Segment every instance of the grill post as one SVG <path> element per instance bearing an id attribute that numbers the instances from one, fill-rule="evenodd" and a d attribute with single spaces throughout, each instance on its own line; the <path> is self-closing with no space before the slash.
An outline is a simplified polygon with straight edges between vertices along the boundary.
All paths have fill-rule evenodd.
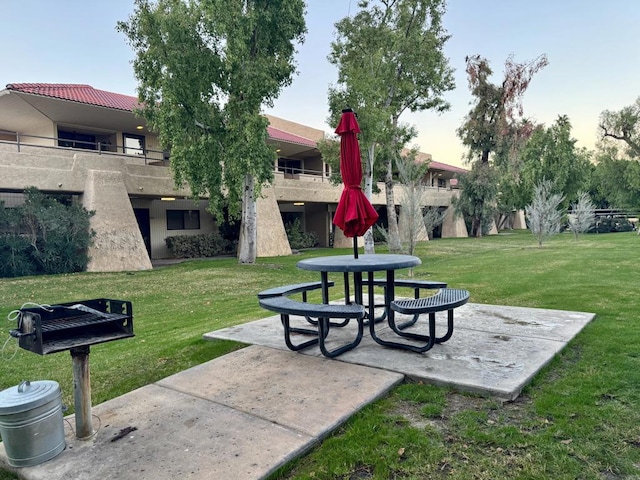
<path id="1" fill-rule="evenodd" d="M 90 348 L 87 344 L 86 346 L 71 347 L 70 351 L 72 359 L 75 414 L 76 432 L 76 438 L 80 440 L 85 440 L 89 438 L 93 435 L 93 431 L 91 409 L 91 396 L 90 377 L 89 358 Z"/>

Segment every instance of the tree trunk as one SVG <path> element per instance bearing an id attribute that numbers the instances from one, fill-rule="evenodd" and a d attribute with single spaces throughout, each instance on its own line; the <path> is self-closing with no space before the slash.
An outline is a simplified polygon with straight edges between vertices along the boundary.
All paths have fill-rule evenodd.
<path id="1" fill-rule="evenodd" d="M 388 224 L 388 245 L 390 253 L 402 253 L 402 246 L 395 206 L 394 192 L 393 189 L 394 185 L 393 176 L 393 156 L 390 155 L 387 161 L 387 169 L 385 177 L 385 188 L 387 212 Z M 396 135 L 398 123 L 398 116 L 392 117 L 392 125 L 394 133 L 392 139 L 394 150 L 398 147 L 398 140 Z M 391 90 L 389 100 L 393 92 Z"/>
<path id="2" fill-rule="evenodd" d="M 371 201 L 372 199 L 373 171 L 373 166 L 375 155 L 375 145 L 370 145 L 367 151 L 367 157 L 365 165 L 365 170 L 364 174 L 365 186 L 364 192 L 366 197 Z M 375 246 L 373 232 L 373 227 L 368 229 L 364 236 L 364 254 L 375 254 Z"/>
<path id="3" fill-rule="evenodd" d="M 255 264 L 257 255 L 257 211 L 256 200 L 254 196 L 255 186 L 255 178 L 251 175 L 246 175 L 244 180 L 242 206 L 242 210 L 240 234 L 238 249 L 238 255 L 239 263 L 248 264 Z"/>
<path id="4" fill-rule="evenodd" d="M 477 238 L 483 237 L 482 236 L 482 215 L 477 213 L 476 212 L 472 218 L 471 233 L 471 235 Z"/>
<path id="5" fill-rule="evenodd" d="M 398 221 L 396 213 L 393 186 L 394 188 L 393 175 L 393 160 L 391 156 L 387 163 L 387 171 L 385 177 L 385 188 L 387 212 L 388 224 L 388 233 L 389 251 L 392 253 L 400 253 L 402 249 L 398 224 Z"/>
<path id="6" fill-rule="evenodd" d="M 482 230 L 482 214 L 477 214 L 477 212 L 472 220 L 472 234 L 477 238 L 483 237 Z M 489 158 L 490 150 L 484 149 L 481 155 L 481 162 L 483 166 L 488 167 Z M 479 205 L 481 212 L 483 205 Z"/>

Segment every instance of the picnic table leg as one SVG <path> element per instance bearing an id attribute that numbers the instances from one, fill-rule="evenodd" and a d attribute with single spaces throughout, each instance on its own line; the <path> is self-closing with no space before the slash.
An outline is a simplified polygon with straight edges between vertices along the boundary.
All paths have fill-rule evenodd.
<path id="1" fill-rule="evenodd" d="M 322 303 L 327 304 L 329 303 L 329 289 L 328 272 L 324 271 L 321 272 L 322 294 Z M 336 327 L 341 327 L 345 326 L 349 323 L 348 319 L 341 322 L 330 322 L 330 325 Z M 307 320 L 314 325 L 318 325 L 318 322 L 307 317 Z"/>
<path id="2" fill-rule="evenodd" d="M 445 342 L 450 339 L 453 333 L 454 327 L 454 313 L 453 309 L 447 311 L 448 319 L 448 327 L 447 332 L 444 336 L 435 338 L 435 343 L 441 343 Z"/>
<path id="3" fill-rule="evenodd" d="M 343 276 L 344 280 L 344 286 L 345 304 L 347 305 L 351 304 L 350 293 L 349 278 L 349 274 L 348 272 L 344 272 Z"/>
<path id="4" fill-rule="evenodd" d="M 342 346 L 333 350 L 328 350 L 326 347 L 325 340 L 328 336 L 330 327 L 332 325 L 328 318 L 319 318 L 319 347 L 323 355 L 329 358 L 333 358 L 356 347 L 361 341 L 363 337 L 364 327 L 362 318 L 356 318 L 358 329 L 355 339 L 350 343 Z M 351 319 L 346 319 L 347 323 Z"/>
<path id="5" fill-rule="evenodd" d="M 290 324 L 290 318 L 288 314 L 281 314 L 281 321 L 284 328 L 284 333 L 285 343 L 290 350 L 294 351 L 298 351 L 305 348 L 318 344 L 319 340 L 319 331 L 313 332 L 304 332 L 307 333 L 315 333 L 315 338 L 301 343 L 297 345 L 293 344 L 291 337 L 291 333 L 303 333 L 299 331 L 303 329 L 292 328 Z"/>
<path id="6" fill-rule="evenodd" d="M 397 348 L 422 353 L 427 351 L 432 348 L 435 343 L 435 322 L 430 322 L 429 328 L 430 336 L 426 336 L 401 332 L 395 324 L 395 313 L 390 307 L 391 303 L 394 299 L 395 295 L 395 277 L 393 270 L 387 271 L 387 285 L 385 289 L 385 307 L 387 310 L 387 315 L 388 323 L 391 329 L 398 334 L 404 337 L 425 341 L 426 345 L 418 346 L 405 343 L 394 342 L 381 339 L 375 332 L 375 322 L 369 322 L 370 335 L 375 342 L 386 347 Z M 373 304 L 372 295 L 369 299 L 371 309 Z"/>
<path id="7" fill-rule="evenodd" d="M 363 300 L 363 293 L 362 289 L 363 285 L 362 278 L 362 272 L 354 272 L 354 290 L 355 303 L 360 305 L 364 305 Z"/>
<path id="8" fill-rule="evenodd" d="M 325 305 L 329 303 L 329 295 L 328 276 L 328 272 L 321 272 L 322 294 L 322 301 Z"/>

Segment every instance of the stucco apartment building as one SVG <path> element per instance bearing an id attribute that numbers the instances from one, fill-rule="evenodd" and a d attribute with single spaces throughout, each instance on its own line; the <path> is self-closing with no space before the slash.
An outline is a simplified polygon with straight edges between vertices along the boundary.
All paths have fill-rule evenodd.
<path id="1" fill-rule="evenodd" d="M 88 269 L 92 271 L 119 271 L 151 268 L 151 260 L 166 258 L 170 255 L 164 240 L 168 236 L 207 233 L 217 228 L 215 220 L 206 210 L 207 200 L 193 201 L 187 187 L 176 187 L 171 173 L 169 152 L 163 151 L 155 134 L 149 130 L 144 120 L 133 113 L 138 98 L 96 89 L 82 84 L 21 84 L 8 84 L 0 93 L 0 198 L 8 207 L 21 202 L 24 188 L 32 185 L 42 191 L 70 194 L 95 214 L 91 225 L 97 234 Z M 269 141 L 279 154 L 274 166 L 275 182 L 264 190 L 258 202 L 258 257 L 292 254 L 283 224 L 298 217 L 305 231 L 315 231 L 322 246 L 329 246 L 333 234 L 333 246 L 350 246 L 349 242 L 331 222 L 343 187 L 329 183 L 330 167 L 323 161 L 316 142 L 325 137 L 326 132 L 268 115 L 270 123 L 268 129 Z M 453 195 L 457 194 L 455 176 L 464 169 L 433 161 L 429 164 L 427 205 L 448 209 Z M 468 236 L 464 223 L 450 212 L 439 232 L 442 237 Z M 375 194 L 372 202 L 385 218 L 385 195 Z M 403 198 L 399 189 L 395 199 Z"/>

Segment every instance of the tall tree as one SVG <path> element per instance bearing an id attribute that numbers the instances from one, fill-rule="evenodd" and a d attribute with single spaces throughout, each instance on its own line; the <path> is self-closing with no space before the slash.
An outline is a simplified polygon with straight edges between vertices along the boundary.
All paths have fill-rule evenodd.
<path id="1" fill-rule="evenodd" d="M 401 249 L 393 193 L 393 180 L 394 162 L 412 130 L 400 124 L 400 117 L 406 111 L 420 111 L 431 109 L 442 112 L 450 107 L 443 97 L 444 93 L 454 88 L 453 73 L 442 51 L 448 36 L 442 26 L 445 4 L 445 0 L 359 0 L 359 12 L 352 17 L 347 17 L 336 23 L 337 37 L 331 46 L 330 62 L 338 66 L 338 84 L 329 90 L 329 102 L 333 118 L 336 118 L 341 109 L 348 106 L 358 112 L 360 125 L 363 132 L 361 139 L 362 150 L 365 154 L 365 192 L 370 195 L 376 174 L 375 169 L 382 168 L 384 175 L 391 244 L 390 250 Z M 384 143 L 386 153 L 383 167 L 376 166 L 376 149 Z M 365 237 L 365 251 L 373 252 L 373 239 L 370 232 Z"/>
<path id="2" fill-rule="evenodd" d="M 405 248 L 404 249 L 408 254 L 413 255 L 418 241 L 422 235 L 426 235 L 425 222 L 423 216 L 423 212 L 426 202 L 426 188 L 424 183 L 424 179 L 427 172 L 429 163 L 416 161 L 417 150 L 412 150 L 407 156 L 401 156 L 397 163 L 399 178 L 402 185 L 403 195 L 403 200 L 400 212 L 400 219 L 399 226 L 401 242 Z"/>
<path id="3" fill-rule="evenodd" d="M 515 152 L 532 131 L 531 123 L 522 121 L 523 114 L 522 98 L 529 85 L 534 74 L 548 64 L 545 54 L 525 63 L 516 63 L 511 56 L 506 59 L 504 78 L 500 84 L 491 84 L 490 79 L 493 72 L 487 59 L 477 55 L 466 58 L 466 72 L 468 76 L 469 87 L 474 98 L 471 109 L 457 133 L 462 142 L 468 149 L 468 160 L 489 166 L 492 153 L 503 151 L 502 157 L 508 161 L 517 157 Z M 471 199 L 476 206 L 475 211 L 484 215 L 488 212 L 488 208 L 480 207 L 477 202 L 495 204 L 497 201 L 495 197 L 477 198 Z M 482 236 L 483 218 L 472 218 L 472 235 Z M 481 192 L 490 193 L 495 190 L 484 188 L 476 188 L 476 193 Z M 461 189 L 461 196 L 467 195 L 465 191 Z M 469 203 L 463 200 L 462 204 Z M 486 178 L 485 175 L 478 178 Z"/>
<path id="4" fill-rule="evenodd" d="M 640 159 L 629 159 L 621 155 L 616 145 L 601 145 L 596 154 L 596 165 L 593 171 L 590 192 L 599 208 L 613 208 L 640 211 Z"/>
<path id="5" fill-rule="evenodd" d="M 266 143 L 268 121 L 260 114 L 263 105 L 271 105 L 284 86 L 290 84 L 294 68 L 295 43 L 303 41 L 306 29 L 304 20 L 305 6 L 301 0 L 135 0 L 136 9 L 127 22 L 118 22 L 118 29 L 125 34 L 135 52 L 134 71 L 139 83 L 138 96 L 141 103 L 140 112 L 159 135 L 162 146 L 171 150 L 171 165 L 177 185 L 188 184 L 194 196 L 209 195 L 211 212 L 220 214 L 225 202 L 232 216 L 241 216 L 241 229 L 238 255 L 240 263 L 255 263 L 257 223 L 255 203 L 261 185 L 272 180 L 276 152 Z"/>
<path id="6" fill-rule="evenodd" d="M 618 111 L 613 111 L 605 110 L 600 117 L 600 126 L 602 138 L 609 138 L 624 142 L 627 148 L 627 155 L 632 158 L 640 158 L 640 96 L 634 104 L 625 107 Z"/>
<path id="7" fill-rule="evenodd" d="M 493 84 L 489 80 L 493 72 L 489 65 L 488 60 L 478 55 L 465 58 L 470 91 L 475 98 L 473 105 L 458 133 L 464 145 L 469 148 L 468 158 L 473 161 L 477 158 L 484 163 L 489 163 L 490 154 L 509 141 L 514 133 L 513 128 L 519 119 L 524 116 L 522 101 L 523 96 L 529 85 L 534 74 L 548 64 L 546 56 L 542 55 L 533 60 L 522 63 L 516 63 L 511 55 L 505 61 L 505 69 L 504 78 L 501 84 Z"/>
<path id="8" fill-rule="evenodd" d="M 565 207 L 568 207 L 568 203 L 577 199 L 579 192 L 586 190 L 590 184 L 591 161 L 591 153 L 585 149 L 576 148 L 577 140 L 571 136 L 571 124 L 567 116 L 561 114 L 550 127 L 546 128 L 541 126 L 535 130 L 530 139 L 522 149 L 519 162 L 521 167 L 521 203 L 515 208 L 522 208 L 531 201 L 535 187 L 545 178 L 552 178 L 555 189 L 565 195 Z"/>
<path id="9" fill-rule="evenodd" d="M 478 237 L 489 232 L 496 210 L 496 206 L 494 202 L 487 201 L 487 199 L 495 199 L 498 192 L 498 182 L 497 171 L 487 163 L 479 162 L 474 162 L 470 170 L 459 176 L 460 195 L 452 197 L 452 201 L 456 214 L 463 216 L 469 232 Z"/>

